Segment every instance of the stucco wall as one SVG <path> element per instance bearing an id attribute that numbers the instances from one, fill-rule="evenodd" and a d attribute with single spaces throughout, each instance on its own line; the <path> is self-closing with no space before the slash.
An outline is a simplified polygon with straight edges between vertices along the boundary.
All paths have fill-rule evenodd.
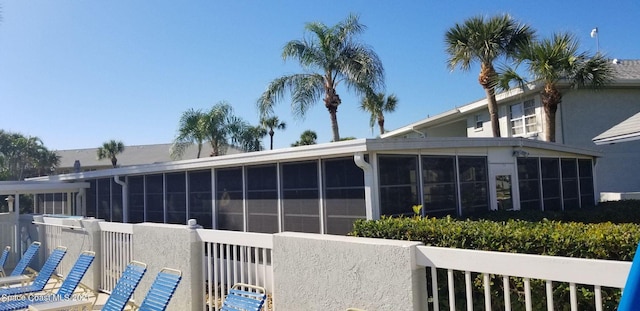
<path id="1" fill-rule="evenodd" d="M 144 223 L 135 225 L 133 229 L 134 259 L 145 263 L 149 266 L 147 272 L 134 294 L 134 298 L 137 303 L 141 303 L 158 273 L 164 267 L 182 270 L 183 279 L 179 285 L 174 296 L 171 301 L 167 310 L 201 310 L 203 306 L 204 284 L 202 273 L 202 247 L 195 230 L 191 229 L 184 225 L 177 225 Z"/>
<path id="2" fill-rule="evenodd" d="M 351 306 L 367 310 L 423 310 L 427 305 L 425 301 L 426 294 L 425 269 L 415 265 L 415 248 L 422 243 L 412 242 L 286 232 L 274 235 L 273 265 L 275 282 L 274 303 L 278 311 L 296 310 L 344 310 Z"/>

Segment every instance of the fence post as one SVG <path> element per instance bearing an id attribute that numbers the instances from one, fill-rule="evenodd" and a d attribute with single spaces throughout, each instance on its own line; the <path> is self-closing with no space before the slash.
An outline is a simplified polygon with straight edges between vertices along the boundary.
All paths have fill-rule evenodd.
<path id="1" fill-rule="evenodd" d="M 274 306 L 277 311 L 298 310 L 345 310 L 350 307 L 368 310 L 396 310 L 419 311 L 426 310 L 426 270 L 416 264 L 416 247 L 423 243 L 415 242 L 301 233 L 286 232 L 274 234 L 273 260 L 273 269 L 275 285 L 274 292 Z"/>
<path id="2" fill-rule="evenodd" d="M 148 271 L 136 290 L 134 297 L 137 303 L 141 303 L 160 269 L 166 267 L 182 270 L 182 279 L 171 301 L 167 310 L 190 310 L 199 311 L 203 310 L 204 298 L 204 283 L 202 274 L 203 264 L 203 247 L 195 229 L 185 225 L 158 224 L 152 223 L 141 223 L 133 226 L 133 259 L 148 264 Z"/>

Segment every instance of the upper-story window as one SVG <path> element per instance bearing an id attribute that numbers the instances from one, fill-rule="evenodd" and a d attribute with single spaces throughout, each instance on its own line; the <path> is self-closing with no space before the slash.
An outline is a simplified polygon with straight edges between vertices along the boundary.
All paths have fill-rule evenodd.
<path id="1" fill-rule="evenodd" d="M 524 136 L 539 132 L 538 125 L 538 121 L 535 110 L 535 101 L 532 99 L 525 101 L 521 103 L 515 104 L 510 106 L 510 114 L 511 134 L 514 136 Z"/>
<path id="2" fill-rule="evenodd" d="M 479 130 L 483 128 L 484 119 L 483 119 L 482 115 L 478 114 L 477 113 L 474 117 L 474 120 L 475 124 L 474 129 Z"/>

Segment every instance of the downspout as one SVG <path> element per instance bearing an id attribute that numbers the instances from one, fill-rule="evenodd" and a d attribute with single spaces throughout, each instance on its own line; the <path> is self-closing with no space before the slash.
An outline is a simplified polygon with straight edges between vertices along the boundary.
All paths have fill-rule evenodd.
<path id="1" fill-rule="evenodd" d="M 370 163 L 366 162 L 364 158 L 364 154 L 361 152 L 356 152 L 354 155 L 354 161 L 357 166 L 363 170 L 364 174 L 365 205 L 366 211 L 366 219 L 371 220 L 375 219 L 379 219 L 380 215 L 380 208 L 378 202 L 378 195 L 377 190 L 374 183 L 374 173 L 373 168 Z"/>
<path id="2" fill-rule="evenodd" d="M 122 203 L 123 223 L 128 223 L 128 216 L 129 212 L 128 205 L 128 187 L 126 182 L 120 180 L 118 175 L 114 175 L 114 182 L 122 186 Z"/>
<path id="3" fill-rule="evenodd" d="M 86 213 L 87 212 L 83 210 L 84 203 L 83 205 L 83 199 L 86 192 L 85 188 L 81 188 L 76 195 L 75 205 L 76 203 L 75 210 L 75 215 L 85 215 Z"/>

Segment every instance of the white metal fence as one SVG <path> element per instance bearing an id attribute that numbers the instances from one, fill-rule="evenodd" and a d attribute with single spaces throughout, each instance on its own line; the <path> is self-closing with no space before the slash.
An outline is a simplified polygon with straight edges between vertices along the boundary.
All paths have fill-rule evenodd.
<path id="1" fill-rule="evenodd" d="M 129 263 L 134 259 L 133 248 L 133 224 L 102 222 L 99 223 L 101 231 L 100 235 L 101 243 L 101 253 L 102 273 L 100 283 L 100 290 L 110 294 L 117 282 Z"/>
<path id="2" fill-rule="evenodd" d="M 474 306 L 487 310 L 539 310 L 543 309 L 554 310 L 559 305 L 569 306 L 572 311 L 589 309 L 602 310 L 604 305 L 611 295 L 619 295 L 632 263 L 627 262 L 533 255 L 419 246 L 417 254 L 417 264 L 428 268 L 429 309 L 438 311 L 442 309 L 457 310 L 473 310 Z M 491 299 L 499 294 L 503 297 L 499 302 Z M 568 299 L 562 301 L 554 300 L 554 296 Z M 590 291 L 588 295 L 578 295 L 579 292 Z M 568 298 L 565 292 L 568 286 L 569 290 Z M 584 297 L 593 299 L 586 302 Z M 463 283 L 456 285 L 456 280 Z"/>
<path id="3" fill-rule="evenodd" d="M 204 251 L 203 256 L 203 272 L 206 282 L 205 290 L 206 300 L 204 310 L 220 310 L 220 303 L 234 283 L 246 283 L 263 287 L 270 295 L 274 287 L 272 264 L 273 234 L 267 234 L 199 229 L 198 234 L 203 242 Z"/>

